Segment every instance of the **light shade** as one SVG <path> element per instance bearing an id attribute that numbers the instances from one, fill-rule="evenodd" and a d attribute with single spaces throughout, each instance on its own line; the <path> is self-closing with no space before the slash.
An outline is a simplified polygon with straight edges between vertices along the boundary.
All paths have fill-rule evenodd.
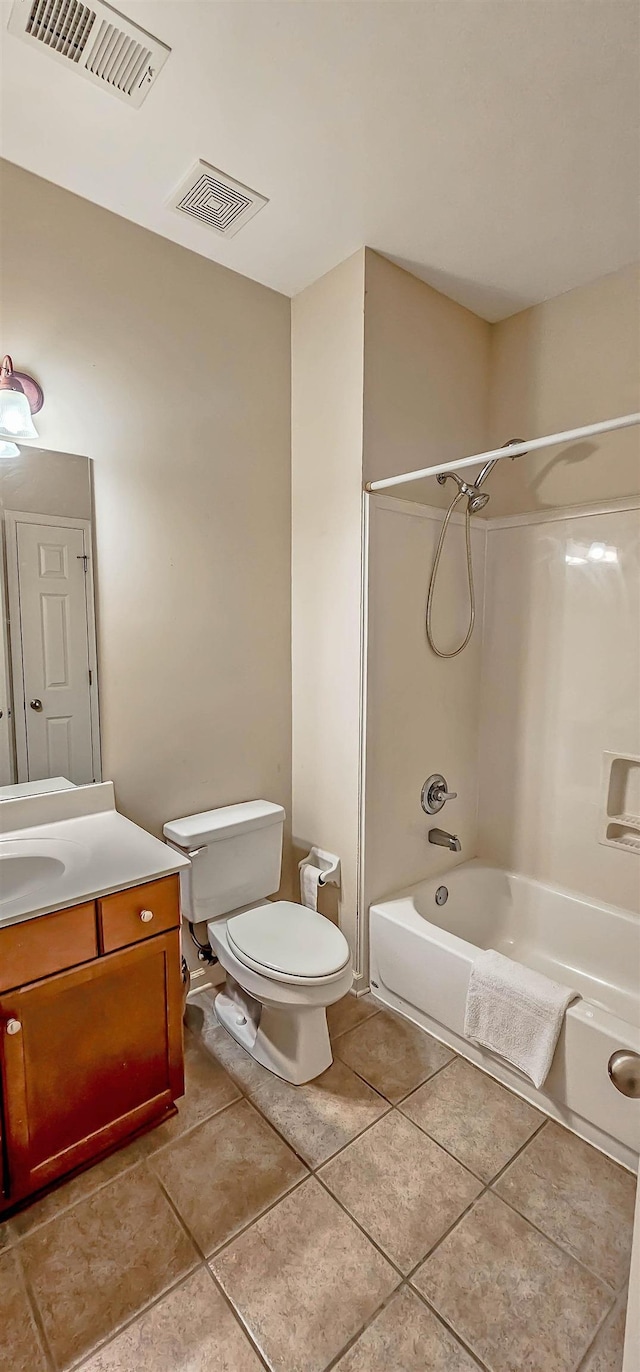
<path id="1" fill-rule="evenodd" d="M 0 438 L 20 439 L 37 438 L 38 434 L 32 419 L 28 400 L 24 392 L 16 390 L 0 390 Z"/>
<path id="2" fill-rule="evenodd" d="M 42 392 L 35 381 L 24 373 L 16 374 L 13 369 L 12 358 L 6 354 L 0 365 L 0 439 L 29 439 L 38 437 L 32 418 L 32 411 L 41 408 Z M 28 394 L 33 391 L 33 403 Z"/>
<path id="3" fill-rule="evenodd" d="M 7 458 L 12 458 L 20 456 L 20 450 L 15 443 L 2 440 L 0 440 L 0 459 Z"/>

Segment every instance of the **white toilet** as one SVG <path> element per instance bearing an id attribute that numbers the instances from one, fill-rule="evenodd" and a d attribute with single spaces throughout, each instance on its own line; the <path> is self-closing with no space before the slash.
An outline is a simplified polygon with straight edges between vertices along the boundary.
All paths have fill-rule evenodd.
<path id="1" fill-rule="evenodd" d="M 331 1066 L 332 1056 L 326 1020 L 326 1007 L 342 998 L 352 986 L 352 970 L 349 946 L 342 932 L 325 917 L 296 903 L 264 899 L 279 888 L 285 812 L 281 806 L 257 799 L 165 823 L 163 832 L 167 841 L 192 857 L 192 866 L 181 873 L 182 915 L 195 924 L 206 920 L 210 943 L 227 975 L 225 987 L 215 997 L 215 1011 L 220 1024 L 261 1064 L 294 1085 L 309 1081 Z"/>

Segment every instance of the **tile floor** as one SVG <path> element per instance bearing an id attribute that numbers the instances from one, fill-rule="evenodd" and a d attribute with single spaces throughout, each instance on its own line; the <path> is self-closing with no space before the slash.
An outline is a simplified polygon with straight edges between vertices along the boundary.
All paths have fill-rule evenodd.
<path id="1" fill-rule="evenodd" d="M 0 1226 L 0 1372 L 256 1372 L 532 1372 L 620 1372 L 635 1185 L 630 1175 L 416 1028 L 363 999 L 347 998 L 329 1012 L 335 1063 L 316 1083 L 291 1088 L 251 1061 L 215 1023 L 209 998 L 189 1007 L 186 1046 L 188 1090 L 176 1118 Z"/>

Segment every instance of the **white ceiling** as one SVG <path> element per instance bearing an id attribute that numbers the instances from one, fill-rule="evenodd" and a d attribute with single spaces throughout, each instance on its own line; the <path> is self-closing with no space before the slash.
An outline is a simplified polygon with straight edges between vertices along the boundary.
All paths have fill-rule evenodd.
<path id="1" fill-rule="evenodd" d="M 639 257 L 638 6 L 631 0 L 265 0 L 119 0 L 122 11 L 170 45 L 173 53 L 142 108 L 136 112 L 22 41 L 2 32 L 2 152 L 8 159 L 118 214 L 287 294 L 295 294 L 366 242 L 491 321 L 610 272 Z M 197 159 L 201 157 L 269 197 L 270 204 L 232 239 L 224 240 L 166 207 L 167 197 Z M 1 0 L 4 31 L 11 3 Z"/>

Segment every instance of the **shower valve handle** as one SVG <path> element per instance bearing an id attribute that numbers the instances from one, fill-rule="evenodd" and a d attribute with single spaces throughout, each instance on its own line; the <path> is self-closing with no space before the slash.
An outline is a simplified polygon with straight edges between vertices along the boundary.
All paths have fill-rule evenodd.
<path id="1" fill-rule="evenodd" d="M 457 798 L 457 792 L 449 791 L 447 781 L 442 774 L 434 774 L 424 783 L 421 794 L 421 805 L 426 814 L 434 814 L 439 812 L 447 801 Z"/>

